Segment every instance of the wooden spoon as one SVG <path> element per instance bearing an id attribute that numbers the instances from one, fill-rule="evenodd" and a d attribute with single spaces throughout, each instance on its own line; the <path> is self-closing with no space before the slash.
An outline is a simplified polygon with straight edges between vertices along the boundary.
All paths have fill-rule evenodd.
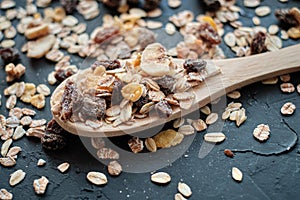
<path id="1" fill-rule="evenodd" d="M 196 96 L 194 103 L 196 105 L 187 110 L 182 110 L 178 107 L 173 110 L 173 114 L 168 119 L 162 119 L 157 116 L 153 116 L 142 119 L 136 119 L 132 125 L 120 125 L 114 128 L 112 125 L 106 124 L 101 127 L 96 129 L 79 122 L 74 123 L 70 121 L 63 121 L 57 116 L 53 115 L 58 124 L 71 133 L 78 135 L 90 137 L 107 137 L 118 136 L 146 130 L 165 123 L 172 120 L 192 112 L 209 103 L 213 100 L 225 94 L 224 91 L 229 92 L 255 82 L 276 76 L 297 71 L 300 70 L 300 43 L 274 52 L 269 52 L 248 57 L 218 60 L 213 60 L 213 63 L 221 69 L 221 73 L 220 73 L 205 80 L 205 82 L 198 86 L 193 88 Z M 51 107 L 60 102 L 62 93 L 66 80 L 60 84 L 53 93 L 51 99 Z M 173 59 L 177 63 L 182 64 L 185 60 L 177 59 Z M 75 79 L 77 75 L 75 75 L 69 78 Z"/>

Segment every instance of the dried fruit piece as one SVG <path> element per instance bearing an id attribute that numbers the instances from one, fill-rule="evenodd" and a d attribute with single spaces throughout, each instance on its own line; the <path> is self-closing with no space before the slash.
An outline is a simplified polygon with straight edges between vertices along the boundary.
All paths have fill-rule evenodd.
<path id="1" fill-rule="evenodd" d="M 0 53 L 1 57 L 5 64 L 6 63 L 10 63 L 15 61 L 19 59 L 19 51 L 15 48 L 2 48 L 1 50 L 0 48 Z"/>
<path id="2" fill-rule="evenodd" d="M 293 84 L 291 83 L 282 83 L 280 86 L 282 92 L 287 93 L 293 93 L 295 90 L 295 88 Z"/>
<path id="3" fill-rule="evenodd" d="M 238 168 L 234 167 L 232 169 L 232 177 L 235 181 L 240 182 L 241 182 L 243 178 L 243 174 L 242 173 Z"/>
<path id="4" fill-rule="evenodd" d="M 269 126 L 264 124 L 261 124 L 259 125 L 255 128 L 253 132 L 253 136 L 260 141 L 264 141 L 268 139 L 270 134 L 270 130 Z"/>
<path id="5" fill-rule="evenodd" d="M 169 105 L 167 101 L 163 100 L 161 101 L 160 101 L 155 105 L 155 109 L 158 114 L 161 118 L 164 118 L 169 117 L 172 113 L 172 109 L 170 105 Z"/>
<path id="6" fill-rule="evenodd" d="M 166 184 L 170 182 L 171 181 L 171 177 L 168 173 L 164 172 L 158 172 L 151 175 L 151 181 L 155 183 L 162 184 Z"/>
<path id="7" fill-rule="evenodd" d="M 285 103 L 281 108 L 281 113 L 284 115 L 292 115 L 294 112 L 296 108 L 296 107 L 293 103 L 289 102 Z"/>
<path id="8" fill-rule="evenodd" d="M 234 156 L 233 152 L 229 149 L 225 149 L 224 152 L 225 155 L 229 157 L 233 158 Z"/>
<path id="9" fill-rule="evenodd" d="M 206 133 L 204 136 L 204 140 L 207 142 L 216 143 L 223 142 L 226 138 L 226 137 L 223 133 L 219 132 L 220 133 L 215 132 L 217 133 Z"/>
<path id="10" fill-rule="evenodd" d="M 260 31 L 254 35 L 252 41 L 250 45 L 251 53 L 252 54 L 257 54 L 265 52 L 267 50 L 266 47 L 265 43 L 267 35 L 265 35 L 267 34 L 261 31 Z"/>
<path id="11" fill-rule="evenodd" d="M 112 176 L 116 176 L 120 175 L 120 174 L 122 171 L 122 166 L 116 161 L 111 161 L 108 165 L 108 173 Z"/>
<path id="12" fill-rule="evenodd" d="M 12 200 L 13 198 L 13 194 L 9 192 L 5 189 L 1 189 L 0 192 L 0 199 L 7 200 Z"/>
<path id="13" fill-rule="evenodd" d="M 69 163 L 65 162 L 61 164 L 56 168 L 62 173 L 63 173 L 67 171 L 69 169 L 70 165 Z"/>
<path id="14" fill-rule="evenodd" d="M 47 186 L 49 182 L 49 180 L 45 177 L 43 176 L 39 179 L 35 179 L 33 183 L 33 186 L 36 194 L 44 194 L 46 190 Z"/>
<path id="15" fill-rule="evenodd" d="M 49 150 L 56 150 L 61 149 L 65 147 L 67 143 L 65 138 L 63 136 L 55 134 L 44 134 L 42 138 L 41 137 L 41 141 L 43 148 L 45 148 Z"/>
<path id="16" fill-rule="evenodd" d="M 138 137 L 135 137 L 131 138 L 128 142 L 128 144 L 133 153 L 137 153 L 143 150 L 144 146 L 143 143 L 142 139 L 141 141 Z"/>
<path id="17" fill-rule="evenodd" d="M 10 175 L 9 184 L 12 186 L 14 186 L 21 182 L 25 177 L 26 173 L 22 170 L 21 169 L 16 171 Z"/>
<path id="18" fill-rule="evenodd" d="M 161 132 L 153 137 L 153 138 L 155 142 L 157 147 L 160 148 L 168 148 L 172 146 L 174 146 L 181 143 L 184 137 L 185 136 L 171 129 L 167 129 L 169 130 L 163 131 Z"/>
<path id="19" fill-rule="evenodd" d="M 151 152 L 156 152 L 157 151 L 157 147 L 154 139 L 150 138 L 146 138 L 145 143 L 145 145 L 148 151 L 149 150 Z"/>
<path id="20" fill-rule="evenodd" d="M 107 182 L 107 178 L 106 175 L 100 172 L 89 172 L 87 175 L 87 179 L 92 183 L 96 185 L 102 185 L 107 184 L 108 180 Z"/>
<path id="21" fill-rule="evenodd" d="M 177 190 L 178 188 L 178 190 L 182 195 L 186 197 L 190 197 L 192 194 L 191 188 L 185 183 L 179 182 L 178 185 Z"/>
<path id="22" fill-rule="evenodd" d="M 115 159 L 115 160 L 119 159 L 119 153 L 110 148 L 101 148 L 97 151 L 97 155 L 99 159 Z"/>

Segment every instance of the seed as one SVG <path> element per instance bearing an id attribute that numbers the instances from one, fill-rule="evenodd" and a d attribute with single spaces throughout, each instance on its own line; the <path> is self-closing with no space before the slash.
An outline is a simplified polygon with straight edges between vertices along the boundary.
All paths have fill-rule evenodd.
<path id="1" fill-rule="evenodd" d="M 279 27 L 277 25 L 273 24 L 274 25 L 270 25 L 268 29 L 268 32 L 272 35 L 274 35 L 278 33 L 279 29 Z"/>
<path id="2" fill-rule="evenodd" d="M 184 135 L 189 135 L 194 134 L 195 130 L 194 130 L 193 126 L 189 125 L 185 125 L 181 126 L 178 130 L 178 132 Z"/>
<path id="3" fill-rule="evenodd" d="M 14 132 L 13 137 L 12 135 L 13 140 L 17 140 L 21 138 L 25 135 L 26 131 L 24 130 L 22 126 L 17 126 L 17 127 Z"/>
<path id="4" fill-rule="evenodd" d="M 236 43 L 236 39 L 235 35 L 231 32 L 227 33 L 224 37 L 224 40 L 227 46 L 228 45 L 230 47 L 234 47 Z"/>
<path id="5" fill-rule="evenodd" d="M 1 189 L 0 192 L 0 199 L 7 200 L 12 200 L 13 198 L 13 194 L 9 192 L 5 189 Z"/>
<path id="6" fill-rule="evenodd" d="M 261 124 L 259 125 L 255 128 L 253 132 L 253 136 L 260 141 L 264 141 L 268 139 L 270 134 L 270 130 L 269 126 L 264 124 Z"/>
<path id="7" fill-rule="evenodd" d="M 293 93 L 295 90 L 295 88 L 293 84 L 289 83 L 282 83 L 280 86 L 282 92 L 287 93 Z"/>
<path id="8" fill-rule="evenodd" d="M 37 87 L 37 91 L 38 93 L 43 95 L 46 96 L 50 95 L 51 92 L 49 88 L 44 84 L 39 84 Z"/>
<path id="9" fill-rule="evenodd" d="M 22 170 L 21 169 L 16 171 L 10 175 L 9 184 L 12 186 L 14 186 L 21 182 L 25 177 L 26 173 Z"/>
<path id="10" fill-rule="evenodd" d="M 152 152 L 156 152 L 157 150 L 156 144 L 154 140 L 155 139 L 150 138 L 146 138 L 145 143 L 145 145 L 148 150 L 148 151 Z"/>
<path id="11" fill-rule="evenodd" d="M 228 149 L 225 149 L 224 152 L 225 155 L 232 158 L 234 157 L 234 155 L 232 151 Z"/>
<path id="12" fill-rule="evenodd" d="M 176 27 L 171 23 L 167 23 L 165 29 L 165 30 L 168 35 L 172 35 L 175 34 L 176 30 Z"/>
<path id="13" fill-rule="evenodd" d="M 296 107 L 293 103 L 289 102 L 287 103 L 286 103 L 282 106 L 281 111 L 282 114 L 285 115 L 292 115 L 294 112 L 296 108 Z"/>
<path id="14" fill-rule="evenodd" d="M 220 133 L 215 132 L 217 133 L 206 133 L 204 136 L 204 140 L 207 142 L 216 143 L 223 142 L 226 138 L 226 137 L 223 133 L 219 132 Z"/>
<path id="15" fill-rule="evenodd" d="M 168 0 L 168 6 L 171 8 L 176 8 L 180 6 L 182 2 L 180 1 L 182 0 Z"/>
<path id="16" fill-rule="evenodd" d="M 17 146 L 10 148 L 6 156 L 9 157 L 13 157 L 17 155 L 20 151 L 22 151 L 21 147 Z"/>
<path id="17" fill-rule="evenodd" d="M 16 163 L 15 159 L 13 157 L 9 156 L 2 158 L 0 158 L 0 164 L 4 166 L 5 167 L 11 167 L 15 165 Z"/>
<path id="18" fill-rule="evenodd" d="M 200 111 L 206 115 L 209 115 L 211 112 L 209 107 L 207 106 L 203 106 L 205 107 L 200 108 Z"/>
<path id="19" fill-rule="evenodd" d="M 174 199 L 177 200 L 188 200 L 183 196 L 181 195 L 183 194 L 178 193 L 176 195 L 175 193 Z"/>
<path id="20" fill-rule="evenodd" d="M 1 150 L 1 154 L 4 158 L 5 157 L 9 149 L 11 144 L 12 144 L 12 139 L 7 139 L 2 145 Z"/>
<path id="21" fill-rule="evenodd" d="M 164 172 L 158 172 L 151 175 L 151 181 L 155 183 L 162 184 L 166 184 L 170 182 L 171 181 L 171 177 L 168 173 Z"/>
<path id="22" fill-rule="evenodd" d="M 261 24 L 259 23 L 261 23 L 259 18 L 256 16 L 255 15 L 252 19 L 253 24 L 257 26 Z"/>
<path id="23" fill-rule="evenodd" d="M 261 6 L 257 8 L 256 7 L 255 12 L 257 16 L 261 16 L 262 17 L 267 15 L 270 14 L 271 10 L 270 7 L 266 6 Z"/>
<path id="24" fill-rule="evenodd" d="M 89 172 L 87 175 L 87 179 L 92 183 L 96 185 L 102 185 L 107 184 L 108 180 L 107 182 L 107 178 L 106 175 L 100 172 Z"/>
<path id="25" fill-rule="evenodd" d="M 122 171 L 122 166 L 116 161 L 111 161 L 108 165 L 108 173 L 113 176 L 118 176 Z"/>
<path id="26" fill-rule="evenodd" d="M 262 81 L 262 84 L 267 85 L 273 85 L 277 83 L 278 82 L 278 78 L 277 77 L 273 77 L 273 78 L 266 79 Z"/>
<path id="27" fill-rule="evenodd" d="M 158 21 L 148 20 L 146 23 L 147 28 L 152 29 L 157 29 L 162 27 L 164 25 L 162 23 Z"/>
<path id="28" fill-rule="evenodd" d="M 207 126 L 205 122 L 201 119 L 195 119 L 197 120 L 193 120 L 191 124 L 196 130 L 197 131 L 202 131 L 208 128 L 207 127 Z"/>
<path id="29" fill-rule="evenodd" d="M 62 173 L 63 173 L 67 171 L 69 169 L 70 165 L 69 163 L 65 162 L 61 164 L 56 168 Z"/>
<path id="30" fill-rule="evenodd" d="M 209 125 L 215 123 L 218 119 L 218 114 L 216 113 L 212 113 L 208 115 L 205 122 L 207 122 L 205 123 Z"/>
<path id="31" fill-rule="evenodd" d="M 227 94 L 228 97 L 233 99 L 237 99 L 241 97 L 241 93 L 239 91 L 235 90 L 236 91 L 233 91 Z"/>
<path id="32" fill-rule="evenodd" d="M 232 177 L 235 181 L 240 182 L 241 182 L 243 178 L 243 174 L 242 173 L 238 168 L 234 167 L 232 169 Z"/>
<path id="33" fill-rule="evenodd" d="M 176 128 L 178 128 L 184 124 L 185 120 L 184 118 L 177 118 L 173 123 L 173 127 Z"/>
<path id="34" fill-rule="evenodd" d="M 46 190 L 47 186 L 49 182 L 49 180 L 45 177 L 43 176 L 39 179 L 35 179 L 33 183 L 33 186 L 36 194 L 44 194 Z"/>
<path id="35" fill-rule="evenodd" d="M 11 109 L 14 108 L 17 102 L 17 98 L 16 95 L 12 95 L 7 99 L 6 103 L 6 107 L 7 109 Z"/>
<path id="36" fill-rule="evenodd" d="M 103 159 L 119 159 L 119 153 L 118 153 L 110 148 L 102 148 L 98 150 L 97 153 L 98 158 Z"/>
<path id="37" fill-rule="evenodd" d="M 280 76 L 280 80 L 283 82 L 289 82 L 291 78 L 289 74 L 285 74 Z"/>
<path id="38" fill-rule="evenodd" d="M 177 190 L 178 188 L 178 190 L 182 195 L 186 197 L 190 197 L 192 194 L 191 188 L 185 183 L 179 182 L 178 185 Z"/>
<path id="39" fill-rule="evenodd" d="M 247 7 L 252 8 L 256 7 L 260 5 L 260 0 L 244 0 L 244 6 Z"/>

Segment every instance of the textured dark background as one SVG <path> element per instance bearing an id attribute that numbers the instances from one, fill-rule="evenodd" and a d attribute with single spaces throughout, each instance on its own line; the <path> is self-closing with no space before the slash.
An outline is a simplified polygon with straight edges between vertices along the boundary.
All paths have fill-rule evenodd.
<path id="1" fill-rule="evenodd" d="M 104 172 L 107 176 L 106 166 L 97 161 L 86 149 L 79 137 L 71 135 L 68 138 L 71 142 L 65 150 L 57 152 L 51 152 L 43 150 L 38 140 L 25 137 L 18 141 L 13 142 L 13 146 L 20 146 L 23 150 L 17 160 L 17 165 L 12 168 L 6 168 L 0 167 L 0 188 L 4 188 L 13 193 L 15 199 L 145 199 L 173 199 L 177 189 L 177 183 L 182 180 L 192 187 L 193 194 L 191 199 L 299 199 L 300 192 L 299 188 L 300 178 L 300 147 L 298 143 L 290 150 L 285 150 L 294 143 L 300 135 L 299 111 L 300 103 L 299 93 L 295 92 L 289 95 L 281 93 L 279 83 L 275 85 L 263 85 L 259 82 L 241 89 L 242 97 L 237 101 L 242 102 L 247 112 L 248 120 L 238 129 L 233 122 L 226 122 L 223 127 L 223 131 L 227 136 L 227 140 L 221 144 L 214 147 L 212 151 L 203 159 L 198 158 L 198 153 L 203 140 L 203 132 L 197 134 L 188 150 L 177 160 L 161 170 L 169 173 L 172 177 L 171 183 L 165 186 L 159 186 L 150 182 L 150 173 L 123 173 L 118 177 L 108 177 L 109 181 L 107 185 L 103 187 L 94 186 L 86 181 L 86 174 L 92 170 Z M 26 82 L 47 83 L 47 74 L 52 71 L 54 64 L 44 59 L 30 60 L 21 54 L 21 61 L 27 68 L 26 74 L 20 79 Z M 192 10 L 196 13 L 204 13 L 201 1 L 193 0 L 184 0 L 182 6 L 177 9 L 170 9 L 167 5 L 167 1 L 163 0 L 161 6 L 164 11 L 162 16 L 157 19 L 166 24 L 169 16 L 179 11 L 187 9 Z M 252 136 L 253 129 L 260 123 L 270 124 L 271 136 L 267 142 L 262 144 L 254 140 Z M 35 195 L 32 185 L 34 179 L 38 178 L 43 175 L 51 181 L 44 196 Z M 8 185 L 9 175 L 17 169 L 22 169 L 27 173 L 26 178 L 21 183 L 14 187 Z M 299 1 L 290 1 L 286 3 L 264 0 L 261 5 L 268 5 L 273 8 L 287 8 L 300 5 Z M 297 106 L 297 110 L 292 116 L 284 117 L 280 114 L 280 109 L 283 104 L 288 101 L 292 102 Z M 241 183 L 237 183 L 231 179 L 231 169 L 234 165 L 244 172 L 244 179 Z M 101 14 L 98 18 L 88 22 L 88 33 L 97 25 L 100 25 L 103 14 L 111 11 L 101 5 Z M 252 26 L 251 19 L 254 15 L 254 10 L 243 8 L 245 14 L 240 18 L 244 25 Z M 37 114 L 36 118 L 51 119 L 49 100 L 48 96 L 46 107 Z M 5 80 L 4 64 L 0 64 L 0 90 L 3 97 L 3 89 L 8 86 Z M 159 34 L 157 40 L 170 47 L 175 45 L 174 38 L 168 38 L 163 34 Z M 61 163 L 67 161 L 72 165 L 67 173 L 62 174 L 55 168 Z M 263 26 L 278 23 L 272 14 L 261 19 Z M 239 150 L 233 159 L 224 156 L 222 151 L 226 148 Z M 114 138 L 114 143 L 119 145 L 123 148 L 128 149 L 126 145 L 128 137 Z M 295 85 L 300 83 L 300 73 L 294 73 L 291 80 Z M 228 58 L 235 56 L 223 43 L 221 46 Z M 38 158 L 44 158 L 48 163 L 43 167 L 36 167 Z M 25 40 L 23 36 L 17 36 L 17 45 L 18 49 L 24 44 Z M 284 46 L 295 44 L 300 41 L 287 40 L 283 42 Z M 0 108 L 0 113 L 7 116 L 8 112 L 3 104 Z M 80 58 L 73 56 L 72 63 L 81 63 Z M 32 107 L 18 102 L 19 107 Z M 23 6 L 26 0 L 17 3 Z M 231 30 L 230 26 L 226 26 L 226 31 Z M 81 16 L 75 14 L 78 18 L 82 20 Z M 6 98 L 2 97 L 2 105 Z M 55 0 L 54 5 L 59 4 Z M 51 86 L 51 92 L 55 87 Z"/>

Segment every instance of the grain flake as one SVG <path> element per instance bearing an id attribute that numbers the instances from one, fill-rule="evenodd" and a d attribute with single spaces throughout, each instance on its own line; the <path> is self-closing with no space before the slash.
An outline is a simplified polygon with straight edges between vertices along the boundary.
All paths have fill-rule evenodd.
<path id="1" fill-rule="evenodd" d="M 21 182 L 25 177 L 26 173 L 22 170 L 20 169 L 14 172 L 10 175 L 9 184 L 12 186 L 14 186 Z"/>
<path id="2" fill-rule="evenodd" d="M 44 194 L 46 190 L 47 186 L 49 182 L 49 180 L 44 176 L 43 176 L 39 179 L 35 179 L 33 183 L 33 186 L 36 194 Z"/>
<path id="3" fill-rule="evenodd" d="M 217 132 L 215 133 L 207 133 L 204 135 L 204 139 L 206 142 L 217 143 L 223 142 L 226 138 L 226 137 L 223 133 L 219 132 L 219 133 Z"/>
<path id="4" fill-rule="evenodd" d="M 243 178 L 243 174 L 242 173 L 238 168 L 234 167 L 232 169 L 232 177 L 235 181 L 240 182 L 241 182 Z"/>
<path id="5" fill-rule="evenodd" d="M 177 190 L 178 188 L 178 190 L 182 195 L 186 197 L 190 197 L 192 194 L 191 188 L 185 183 L 179 182 L 178 185 Z"/>
<path id="6" fill-rule="evenodd" d="M 97 185 L 103 185 L 107 184 L 108 181 L 106 175 L 100 172 L 89 172 L 86 177 L 87 177 L 88 181 L 89 181 L 94 184 Z"/>
<path id="7" fill-rule="evenodd" d="M 281 108 L 281 113 L 284 115 L 292 115 L 296 109 L 296 107 L 293 103 L 289 102 L 285 103 Z"/>
<path id="8" fill-rule="evenodd" d="M 151 181 L 155 183 L 162 184 L 166 184 L 170 182 L 171 181 L 171 177 L 168 173 L 164 172 L 158 172 L 151 175 Z"/>
<path id="9" fill-rule="evenodd" d="M 61 164 L 56 168 L 62 173 L 63 173 L 67 171 L 69 169 L 70 165 L 69 163 L 65 162 Z"/>

